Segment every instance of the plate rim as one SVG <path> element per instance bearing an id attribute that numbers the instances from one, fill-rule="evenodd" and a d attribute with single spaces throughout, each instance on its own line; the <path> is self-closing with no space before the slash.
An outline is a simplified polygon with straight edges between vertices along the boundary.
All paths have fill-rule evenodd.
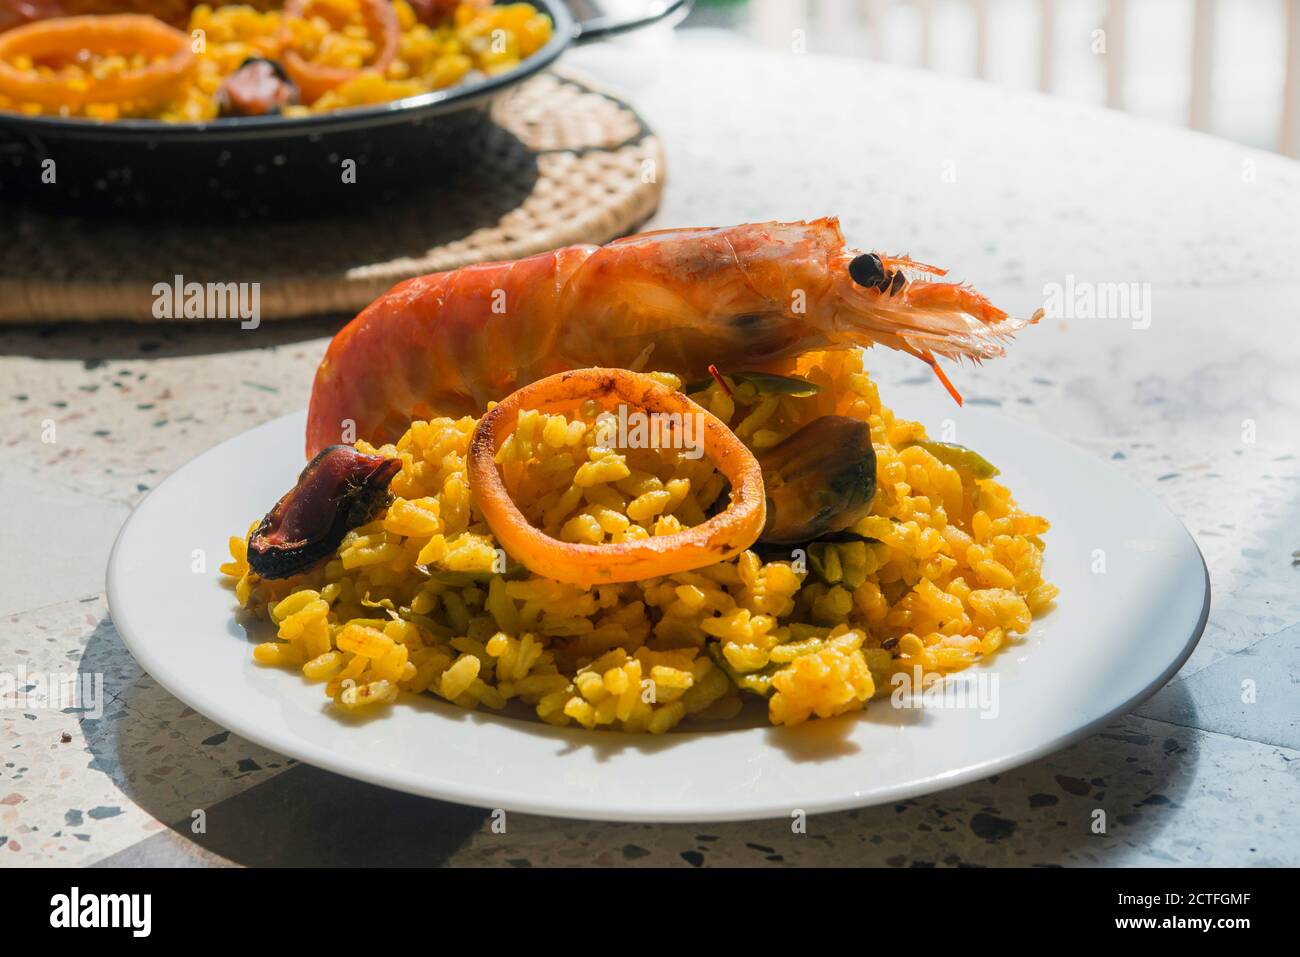
<path id="1" fill-rule="evenodd" d="M 526 793 L 500 800 L 501 795 L 477 786 L 462 786 L 453 781 L 433 788 L 401 771 L 383 771 L 335 757 L 334 753 L 310 742 L 294 740 L 290 747 L 236 713 L 217 717 L 176 690 L 165 667 L 113 612 L 119 604 L 120 550 L 147 500 L 184 470 L 258 430 L 274 428 L 289 419 L 306 416 L 303 409 L 252 426 L 208 448 L 174 469 L 135 505 L 117 533 L 105 571 L 105 594 L 113 627 L 142 670 L 174 697 L 215 724 L 271 751 L 348 778 L 423 797 L 480 808 L 576 820 L 640 823 L 708 823 L 772 819 L 787 815 L 793 808 L 772 809 L 771 798 L 747 802 L 731 802 L 726 808 L 689 806 L 649 809 L 637 813 L 534 799 Z M 1120 477 L 1172 520 L 1193 548 L 1202 570 L 1202 604 L 1196 623 L 1177 654 L 1159 675 L 1125 700 L 1071 731 L 1001 756 L 964 765 L 871 792 L 867 797 L 860 792 L 803 802 L 806 814 L 823 814 L 874 806 L 945 791 L 1022 766 L 1070 746 L 1152 696 L 1180 670 L 1198 645 L 1208 623 L 1212 591 L 1208 568 L 1197 540 L 1167 505 L 1142 485 L 1120 472 Z M 1090 457 L 1091 453 L 1037 425 L 1000 414 L 985 413 L 1030 427 L 1038 436 Z M 570 729 L 574 735 L 590 735 L 591 731 Z M 1097 466 L 1109 467 L 1104 460 L 1096 459 Z"/>

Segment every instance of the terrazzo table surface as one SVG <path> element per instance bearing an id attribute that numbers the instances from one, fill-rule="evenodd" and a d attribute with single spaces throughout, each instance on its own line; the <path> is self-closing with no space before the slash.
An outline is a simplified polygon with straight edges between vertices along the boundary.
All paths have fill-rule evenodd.
<path id="1" fill-rule="evenodd" d="M 244 332 L 231 325 L 35 327 L 0 330 L 0 535 L 0 672 L 104 674 L 106 698 L 101 717 L 19 706 L 0 712 L 0 865 L 306 863 L 543 864 L 1196 865 L 1300 864 L 1300 744 L 1296 676 L 1300 661 L 1300 491 L 1300 165 L 1217 140 L 1052 100 L 846 60 L 758 51 L 689 35 L 674 43 L 582 49 L 569 60 L 621 85 L 663 136 L 670 162 L 665 202 L 651 226 L 716 224 L 839 213 L 852 243 L 951 265 L 1017 311 L 1034 308 L 1048 283 L 1149 283 L 1150 318 L 1054 319 L 1023 335 L 1005 360 L 955 371 L 968 400 L 1053 430 L 1153 491 L 1193 532 L 1209 565 L 1214 601 L 1203 641 L 1173 681 L 1133 712 L 1075 746 L 1012 773 L 900 804 L 811 818 L 806 834 L 792 834 L 789 821 L 691 826 L 592 824 L 511 814 L 505 835 L 494 833 L 485 812 L 384 791 L 302 766 L 239 739 L 190 710 L 143 674 L 121 644 L 103 599 L 103 574 L 113 536 L 131 507 L 166 474 L 208 446 L 306 404 L 311 373 L 340 317 L 279 323 Z M 938 387 L 914 362 L 876 350 L 870 360 L 887 402 L 905 412 L 910 394 Z M 1093 810 L 1107 811 L 1107 833 L 1092 833 Z M 206 834 L 190 830 L 194 810 L 206 810 Z M 57 442 L 41 442 L 49 420 L 57 425 Z"/>

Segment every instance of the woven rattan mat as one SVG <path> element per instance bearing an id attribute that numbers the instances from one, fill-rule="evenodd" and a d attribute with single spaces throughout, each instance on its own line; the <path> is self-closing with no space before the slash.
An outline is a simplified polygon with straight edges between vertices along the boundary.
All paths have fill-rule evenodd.
<path id="1" fill-rule="evenodd" d="M 536 76 L 493 104 L 493 120 L 509 134 L 492 138 L 469 190 L 457 183 L 401 206 L 333 219 L 256 225 L 256 241 L 249 242 L 249 225 L 205 226 L 84 221 L 31 210 L 9 210 L 0 219 L 0 322 L 125 319 L 153 322 L 154 286 L 179 274 L 188 282 L 259 282 L 261 319 L 357 311 L 402 278 L 485 261 L 517 258 L 554 247 L 583 242 L 603 243 L 634 229 L 656 209 L 663 183 L 663 159 L 658 141 L 629 106 L 575 74 L 557 71 Z"/>

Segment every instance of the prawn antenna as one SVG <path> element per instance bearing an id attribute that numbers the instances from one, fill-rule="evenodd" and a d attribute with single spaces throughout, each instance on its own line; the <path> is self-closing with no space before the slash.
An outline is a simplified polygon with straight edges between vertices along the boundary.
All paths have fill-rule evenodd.
<path id="1" fill-rule="evenodd" d="M 920 356 L 930 367 L 943 386 L 959 407 L 964 405 L 962 396 L 947 376 L 932 353 L 927 349 Z"/>

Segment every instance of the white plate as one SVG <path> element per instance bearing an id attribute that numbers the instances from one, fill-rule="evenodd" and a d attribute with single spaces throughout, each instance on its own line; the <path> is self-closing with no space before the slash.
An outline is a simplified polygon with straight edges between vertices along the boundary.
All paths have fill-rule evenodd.
<path id="1" fill-rule="evenodd" d="M 736 820 L 830 811 L 893 801 L 979 779 L 1058 750 L 1156 690 L 1183 664 L 1202 632 L 1210 604 L 1207 570 L 1192 537 L 1156 499 L 1102 462 L 1049 434 L 981 409 L 958 410 L 943 397 L 905 390 L 900 414 L 936 428 L 944 418 L 956 421 L 958 438 L 996 462 L 1021 505 L 1050 519 L 1044 575 L 1063 590 L 1054 610 L 1037 621 L 1026 639 L 950 680 L 997 682 L 997 716 L 981 709 L 898 709 L 879 699 L 864 713 L 787 729 L 763 728 L 677 733 L 655 738 L 565 729 L 464 710 L 428 698 L 394 706 L 385 717 L 358 722 L 334 715 L 319 686 L 290 672 L 256 665 L 232 595 L 217 572 L 230 534 L 242 532 L 291 486 L 302 465 L 303 413 L 264 424 L 197 457 L 155 488 L 126 521 L 109 561 L 107 588 L 114 624 L 141 666 L 177 698 L 233 732 L 283 754 L 348 776 L 422 795 L 490 808 L 579 818 L 638 821 Z M 196 548 L 206 555 L 206 573 L 193 572 Z"/>

